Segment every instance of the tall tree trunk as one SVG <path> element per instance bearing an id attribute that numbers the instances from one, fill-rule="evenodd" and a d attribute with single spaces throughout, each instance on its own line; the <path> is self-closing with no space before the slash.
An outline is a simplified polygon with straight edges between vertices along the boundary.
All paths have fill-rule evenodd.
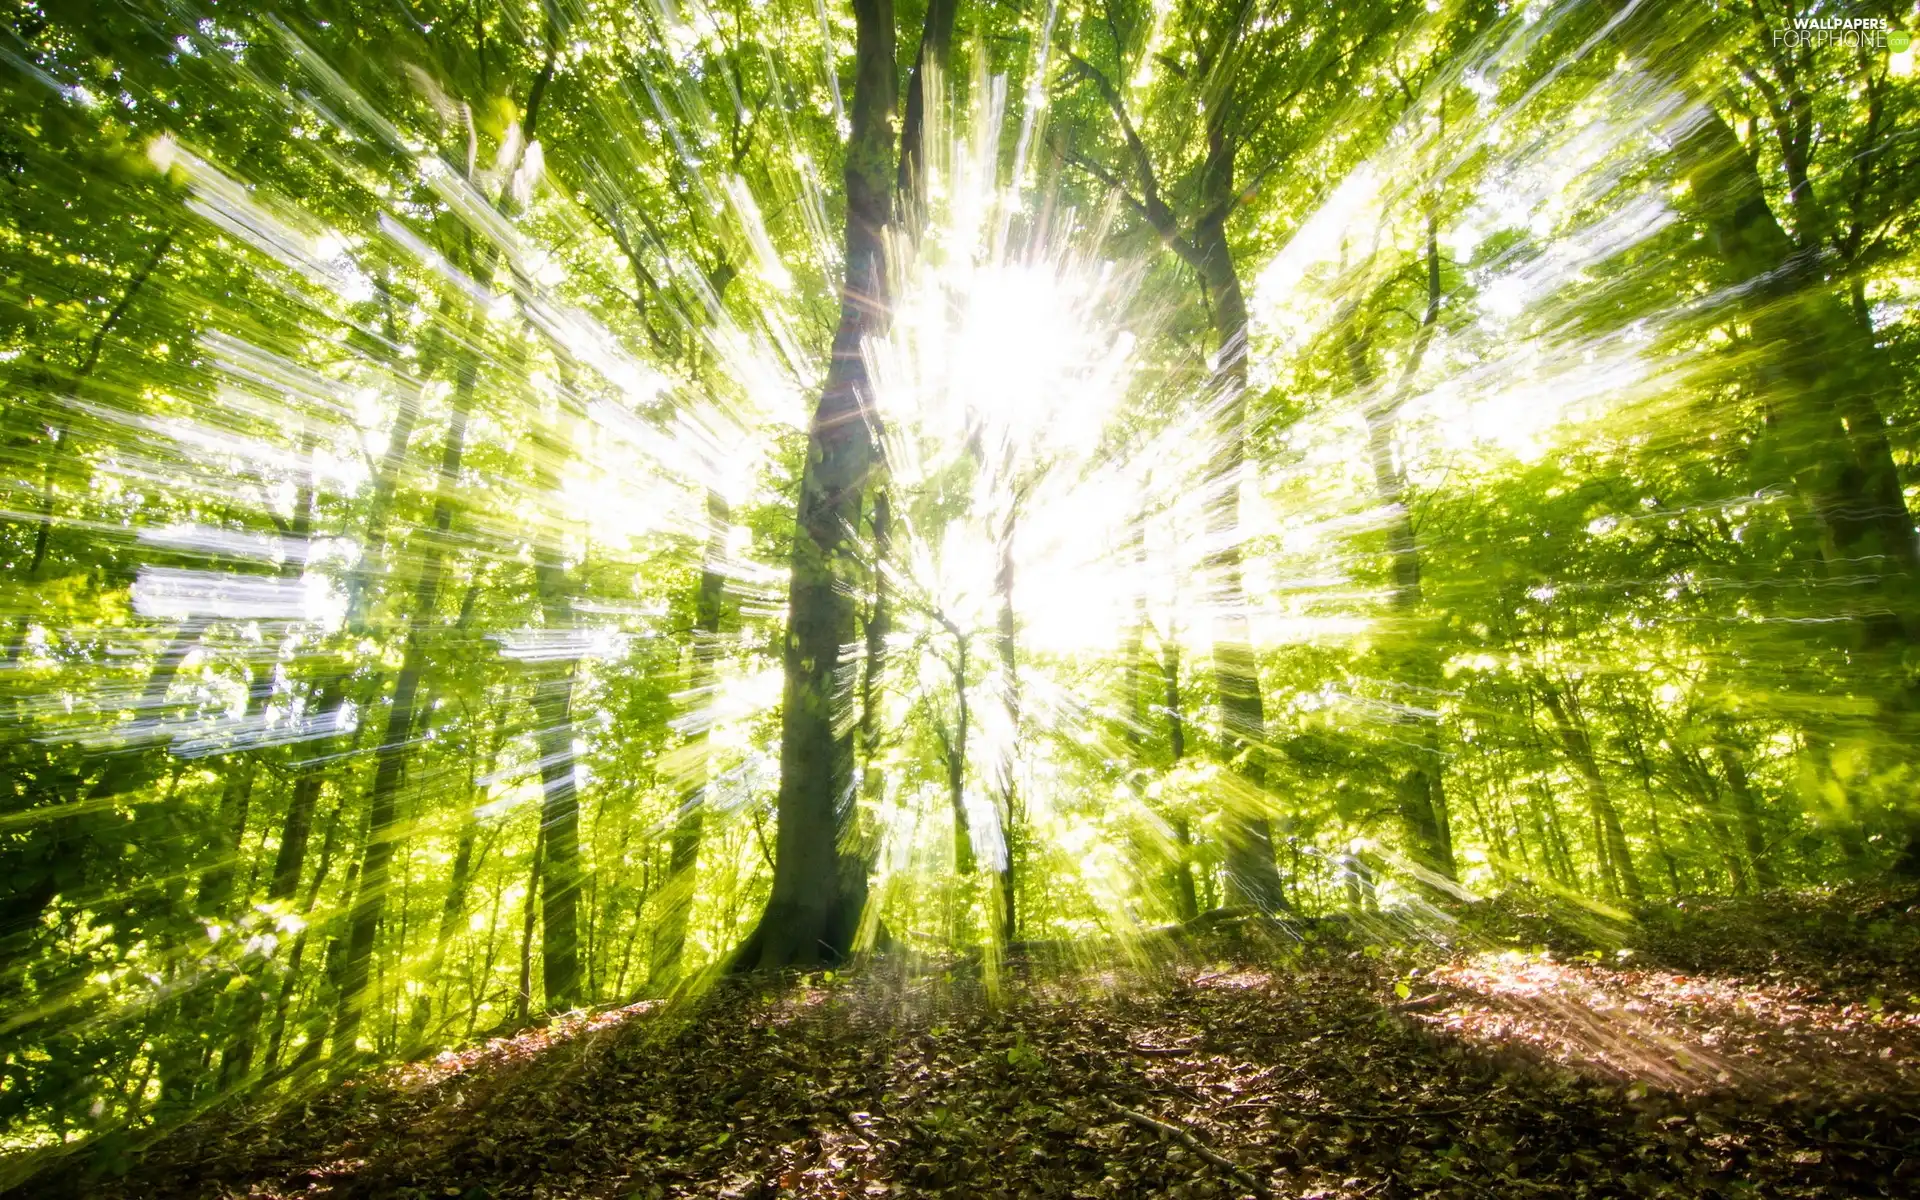
<path id="1" fill-rule="evenodd" d="M 870 811 L 877 808 L 886 797 L 886 780 L 880 751 L 885 740 L 881 727 L 885 697 L 884 685 L 887 663 L 887 640 L 892 630 L 892 599 L 887 572 L 891 554 L 892 518 L 889 496 L 884 486 L 875 489 L 870 517 L 873 563 L 869 609 L 865 624 L 858 738 L 860 796 Z M 855 810 L 842 821 L 838 839 L 841 914 L 838 928 L 830 931 L 829 944 L 844 943 L 854 949 L 883 944 L 885 936 L 877 911 L 869 911 L 867 896 L 878 841 L 871 823 Z"/>
<path id="2" fill-rule="evenodd" d="M 1727 869 L 1731 885 L 1737 894 L 1746 894 L 1752 891 L 1753 883 L 1748 864 L 1728 819 L 1728 805 L 1720 782 L 1695 749 L 1675 739 L 1670 739 L 1677 777 L 1684 788 L 1692 793 L 1707 822 L 1713 845 L 1720 854 Z"/>
<path id="3" fill-rule="evenodd" d="M 1126 559 L 1134 570 L 1132 613 L 1122 650 L 1122 700 L 1125 711 L 1123 736 L 1129 757 L 1125 767 L 1130 792 L 1136 804 L 1147 807 L 1142 749 L 1147 731 L 1147 715 L 1150 707 L 1145 668 L 1145 638 L 1149 622 L 1145 582 L 1146 567 L 1145 512 L 1137 507 L 1129 516 Z M 1180 876 L 1186 854 L 1180 838 L 1170 836 L 1164 843 L 1158 836 L 1142 846 L 1143 853 L 1161 869 L 1161 876 L 1183 921 L 1192 917 L 1184 910 L 1191 891 L 1190 874 L 1184 896 Z M 1168 834 L 1173 834 L 1173 821 L 1168 819 Z"/>
<path id="4" fill-rule="evenodd" d="M 347 802 L 342 798 L 335 805 L 327 823 L 314 875 L 301 908 L 303 923 L 287 962 L 268 1037 L 264 1069 L 270 1073 L 277 1069 L 291 1003 L 300 981 L 301 968 L 312 929 L 310 919 L 331 866 L 339 824 Z M 223 1088 L 244 1079 L 252 1068 L 252 1028 L 242 1026 L 222 1062 L 221 1081 Z M 311 1046 L 306 1057 L 318 1054 L 317 1046 Z M 313 1032 L 314 1041 L 319 1041 L 321 1033 L 317 1027 Z"/>
<path id="5" fill-rule="evenodd" d="M 853 0 L 856 24 L 855 81 L 844 178 L 847 198 L 846 261 L 840 314 L 825 386 L 811 422 L 793 545 L 784 663 L 785 680 L 775 864 L 771 892 L 760 922 L 734 961 L 745 970 L 838 961 L 848 953 L 860 920 L 843 885 L 838 842 L 844 819 L 851 816 L 852 740 L 838 732 L 838 712 L 851 698 L 840 694 L 842 653 L 858 632 L 853 596 L 859 593 L 849 533 L 858 527 L 875 465 L 872 404 L 863 353 L 865 339 L 884 327 L 888 310 L 884 232 L 890 220 L 896 172 L 892 123 L 895 95 L 895 37 L 892 0 Z"/>
<path id="6" fill-rule="evenodd" d="M 196 907 L 203 915 L 224 917 L 231 903 L 259 766 L 258 753 L 242 752 L 229 761 L 224 776 L 216 826 L 216 839 L 211 851 L 212 862 L 202 871 L 196 897 Z M 246 715 L 249 722 L 262 718 L 272 687 L 271 671 L 264 671 L 250 682 Z"/>
<path id="7" fill-rule="evenodd" d="M 315 730 L 310 753 L 297 769 L 277 851 L 268 895 L 269 901 L 289 901 L 298 891 L 312 820 L 332 762 L 335 736 L 346 695 L 347 666 L 338 662 L 324 671 L 303 717 Z M 391 500 L 417 415 L 417 397 L 404 393 L 380 463 L 373 476 L 373 493 L 363 534 L 362 554 L 348 578 L 346 632 L 354 639 L 364 635 L 367 598 L 380 574 L 378 548 L 383 545 Z"/>
<path id="8" fill-rule="evenodd" d="M 466 914 L 473 879 L 478 870 L 475 853 L 481 827 L 480 810 L 474 803 L 479 790 L 471 766 L 473 749 L 469 748 L 469 777 L 465 795 L 465 806 L 432 953 L 422 977 L 425 985 L 410 1020 L 410 1037 L 416 1042 L 425 1037 L 434 1014 L 433 1002 L 442 974 L 448 948 Z M 496 708 L 480 775 L 489 777 L 495 769 L 507 732 L 504 714 Z"/>
<path id="9" fill-rule="evenodd" d="M 433 626 L 468 423 L 476 391 L 488 317 L 479 303 L 468 305 L 464 334 L 450 350 L 458 359 L 448 427 L 443 444 L 430 534 L 424 539 L 401 667 L 396 680 L 382 742 L 376 749 L 375 777 L 369 795 L 369 820 L 340 968 L 340 990 L 334 1037 L 335 1051 L 345 1058 L 354 1053 L 374 946 L 384 908 L 397 832 L 397 797 L 420 696 L 427 650 L 426 631 Z M 542 100 L 555 74 L 560 46 L 557 10 L 549 5 L 544 33 L 545 60 L 531 82 L 519 123 L 517 149 L 520 154 L 535 141 Z M 499 246 L 490 240 L 475 248 L 469 231 L 467 256 L 473 268 L 471 278 L 490 288 L 499 259 Z M 515 201 L 504 185 L 494 199 L 493 209 L 504 216 Z M 567 800 L 572 800 L 570 774 Z"/>
<path id="10" fill-rule="evenodd" d="M 1544 843 L 1549 849 L 1549 864 L 1558 863 L 1550 871 L 1563 885 L 1577 888 L 1580 878 L 1578 868 L 1572 857 L 1558 806 L 1551 792 L 1543 788 L 1535 797 L 1535 807 L 1541 821 Z"/>
<path id="11" fill-rule="evenodd" d="M 1224 857 L 1230 903 L 1249 905 L 1269 914 L 1286 908 L 1266 809 L 1265 714 L 1256 658 L 1251 644 L 1240 532 L 1240 505 L 1246 449 L 1247 317 L 1242 286 L 1226 240 L 1223 214 L 1202 221 L 1192 239 L 1212 311 L 1219 360 L 1214 379 L 1213 447 L 1207 472 L 1208 572 L 1214 618 L 1213 667 L 1225 754 L 1241 780 L 1226 796 Z M 1226 194 L 1232 190 L 1232 154 L 1217 148 L 1208 169 L 1213 193 Z"/>
<path id="12" fill-rule="evenodd" d="M 936 729 L 944 754 L 950 805 L 953 823 L 954 869 L 963 890 L 975 868 L 975 853 L 965 797 L 965 775 L 970 729 L 970 712 L 968 691 L 969 641 L 956 625 L 941 619 L 956 642 L 956 657 L 950 665 L 956 700 L 956 720 L 952 731 L 937 723 Z"/>
<path id="13" fill-rule="evenodd" d="M 315 812 L 334 766 L 349 670 L 343 661 L 327 664 L 302 716 L 312 731 L 306 758 L 297 765 L 270 877 L 267 899 L 271 903 L 290 903 L 299 891 Z M 367 632 L 368 599 L 382 572 L 380 559 L 395 490 L 418 414 L 418 388 L 403 379 L 396 416 L 372 480 L 372 492 L 362 534 L 361 556 L 347 578 L 346 636 L 356 641 Z M 236 1063 L 242 1077 L 252 1062 L 264 996 L 250 990 L 236 1006 L 232 1038 L 222 1060 L 222 1082 L 225 1087 Z M 287 992 L 274 1016 L 273 1050 L 267 1057 L 267 1070 L 272 1070 L 291 992 Z M 304 929 L 297 937 L 289 967 L 291 989 L 308 936 Z M 312 532 L 311 490 L 302 510 L 300 535 Z M 387 330 L 390 341 L 398 341 L 397 324 L 389 304 Z M 430 353 L 419 367 L 423 378 L 436 355 Z M 258 763 L 248 755 L 247 777 Z M 331 852 L 330 841 L 322 856 Z"/>
<path id="14" fill-rule="evenodd" d="M 541 918 L 543 1003 L 548 1011 L 563 1011 L 577 1004 L 580 983 L 578 913 L 581 878 L 579 856 L 579 800 L 576 779 L 572 709 L 576 662 L 569 656 L 562 666 L 544 668 L 533 697 L 543 794 L 541 822 L 545 845 Z M 547 630 L 561 630 L 573 627 L 569 586 L 554 537 L 549 531 L 539 539 L 535 552 L 536 586 Z"/>
<path id="15" fill-rule="evenodd" d="M 1660 822 L 1658 802 L 1653 785 L 1653 768 L 1639 734 L 1630 729 L 1634 717 L 1629 716 L 1626 723 L 1630 726 L 1626 740 L 1642 783 L 1648 807 L 1650 833 L 1655 850 L 1661 859 L 1669 880 L 1672 894 L 1678 896 L 1684 892 L 1677 862 L 1667 842 Z"/>
<path id="16" fill-rule="evenodd" d="M 926 220 L 925 136 L 929 106 L 939 103 L 940 97 L 930 93 L 944 87 L 950 60 L 953 28 L 959 0 L 928 0 L 915 61 L 909 75 L 901 132 L 901 144 L 896 185 L 901 197 L 901 220 L 909 235 L 917 238 Z"/>

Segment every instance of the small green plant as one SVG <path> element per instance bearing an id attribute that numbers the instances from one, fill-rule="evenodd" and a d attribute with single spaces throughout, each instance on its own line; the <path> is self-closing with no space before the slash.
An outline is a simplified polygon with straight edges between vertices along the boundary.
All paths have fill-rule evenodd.
<path id="1" fill-rule="evenodd" d="M 1006 1051 L 1006 1060 L 1009 1065 L 1021 1070 L 1037 1070 L 1044 1065 L 1042 1057 L 1027 1044 L 1024 1033 L 1016 1034 L 1015 1044 Z"/>

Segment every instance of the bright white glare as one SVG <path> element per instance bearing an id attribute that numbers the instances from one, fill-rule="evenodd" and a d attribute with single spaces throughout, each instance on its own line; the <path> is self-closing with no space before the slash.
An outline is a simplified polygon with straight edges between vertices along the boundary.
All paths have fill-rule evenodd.
<path id="1" fill-rule="evenodd" d="M 140 616 L 158 620 L 209 618 L 232 620 L 289 620 L 310 622 L 332 629 L 344 618 L 346 599 L 327 578 L 313 573 L 291 578 L 274 575 L 241 575 L 213 571 L 143 566 L 132 588 L 133 607 Z"/>

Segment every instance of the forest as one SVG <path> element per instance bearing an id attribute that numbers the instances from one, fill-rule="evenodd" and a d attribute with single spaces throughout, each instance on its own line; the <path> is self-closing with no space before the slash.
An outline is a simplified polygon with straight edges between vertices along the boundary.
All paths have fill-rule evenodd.
<path id="1" fill-rule="evenodd" d="M 1898 1196 L 1920 1192 L 1920 106 L 1912 0 L 315 0 L 5 0 L 0 88 L 0 1192 L 44 1197 L 945 1197 Z"/>

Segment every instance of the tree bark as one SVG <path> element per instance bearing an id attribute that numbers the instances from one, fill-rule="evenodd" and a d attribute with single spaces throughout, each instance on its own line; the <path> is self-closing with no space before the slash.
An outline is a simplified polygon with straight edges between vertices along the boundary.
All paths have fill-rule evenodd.
<path id="1" fill-rule="evenodd" d="M 311 924 L 305 924 L 297 936 L 288 959 L 268 1038 L 265 1068 L 270 1073 L 276 1070 L 284 1038 L 289 1009 L 300 979 L 301 966 L 312 929 Z M 346 803 L 343 799 L 336 803 L 324 834 L 315 873 L 300 912 L 303 918 L 310 918 L 331 866 L 339 822 Z M 223 1088 L 244 1078 L 251 1071 L 253 1028 L 244 1026 L 223 1058 L 221 1076 Z M 317 1028 L 314 1033 L 316 1040 L 321 1034 Z M 311 1047 L 311 1054 L 317 1054 L 317 1047 Z"/>
<path id="2" fill-rule="evenodd" d="M 410 1019 L 410 1038 L 417 1043 L 425 1037 L 434 1014 L 433 991 L 439 987 L 447 950 L 467 910 L 472 881 L 485 857 L 485 848 L 481 850 L 480 862 L 476 862 L 475 855 L 482 823 L 476 806 L 477 788 L 472 772 L 473 748 L 469 745 L 469 777 L 465 797 L 465 808 L 437 928 L 433 952 L 422 978 L 426 985 Z M 495 710 L 482 770 L 483 775 L 492 775 L 508 733 L 502 712 Z"/>
<path id="3" fill-rule="evenodd" d="M 529 1021 L 532 1001 L 532 943 L 538 909 L 537 904 L 542 889 L 544 852 L 546 848 L 546 831 L 543 825 L 537 836 L 530 862 L 527 890 L 523 911 L 523 923 L 519 955 L 519 967 L 515 1014 L 515 1025 L 524 1025 Z"/>
<path id="4" fill-rule="evenodd" d="M 1672 894 L 1678 896 L 1684 892 L 1677 862 L 1666 840 L 1660 822 L 1658 802 L 1653 785 L 1653 768 L 1639 734 L 1632 731 L 1632 726 L 1639 714 L 1628 714 L 1624 722 L 1628 728 L 1626 741 L 1642 783 L 1648 807 L 1650 834 L 1656 852 L 1661 859 L 1668 877 Z"/>
<path id="5" fill-rule="evenodd" d="M 957 626 L 942 617 L 941 621 L 955 640 L 957 658 L 950 664 L 955 692 L 956 719 L 953 731 L 936 722 L 936 730 L 944 753 L 949 799 L 953 824 L 954 869 L 963 890 L 975 867 L 975 855 L 968 813 L 965 802 L 965 776 L 970 726 L 970 711 L 968 693 L 969 644 L 967 638 Z"/>

